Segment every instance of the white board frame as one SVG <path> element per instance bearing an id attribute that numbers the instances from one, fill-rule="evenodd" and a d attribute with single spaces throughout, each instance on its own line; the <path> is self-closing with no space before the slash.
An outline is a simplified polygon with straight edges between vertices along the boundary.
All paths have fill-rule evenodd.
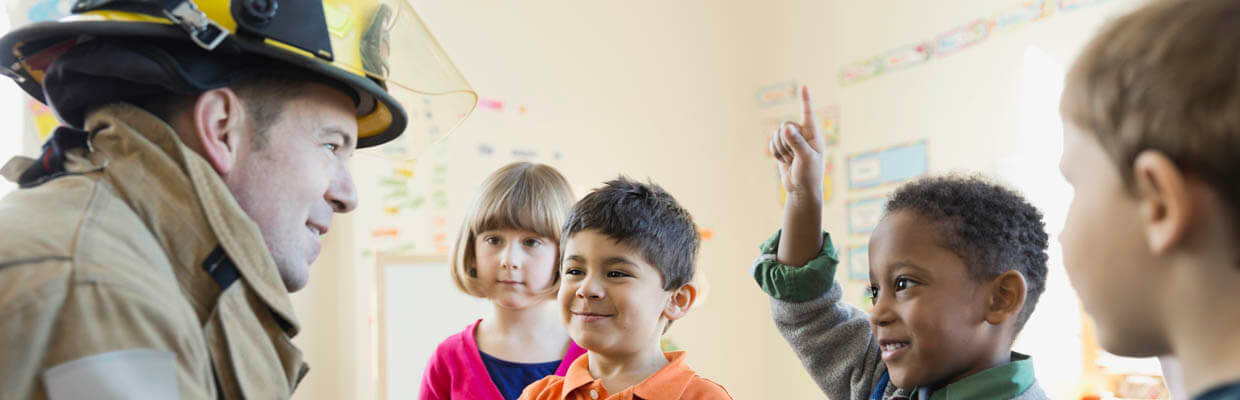
<path id="1" fill-rule="evenodd" d="M 425 265 L 438 264 L 449 265 L 449 256 L 444 254 L 415 254 L 380 252 L 376 254 L 375 270 L 374 272 L 377 313 L 377 352 L 376 356 L 378 372 L 378 399 L 383 400 L 388 399 L 388 344 L 387 335 L 388 329 L 386 299 L 387 295 L 386 290 L 387 279 L 386 272 L 387 267 L 399 265 Z"/>

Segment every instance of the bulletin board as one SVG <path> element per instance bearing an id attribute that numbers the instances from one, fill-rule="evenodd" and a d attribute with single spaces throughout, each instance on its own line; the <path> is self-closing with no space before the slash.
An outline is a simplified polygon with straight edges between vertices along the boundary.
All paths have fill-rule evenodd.
<path id="1" fill-rule="evenodd" d="M 448 137 L 412 160 L 393 160 L 359 155 L 355 160 L 354 170 L 360 202 L 377 206 L 358 208 L 359 222 L 357 233 L 358 250 L 363 258 L 371 257 L 380 252 L 445 255 L 449 253 L 464 218 L 482 181 L 495 170 L 511 162 L 524 161 L 547 164 L 556 167 L 568 156 L 556 144 L 522 134 L 536 129 L 536 119 L 540 117 L 540 109 L 519 100 L 484 96 L 480 98 L 476 112 Z"/>

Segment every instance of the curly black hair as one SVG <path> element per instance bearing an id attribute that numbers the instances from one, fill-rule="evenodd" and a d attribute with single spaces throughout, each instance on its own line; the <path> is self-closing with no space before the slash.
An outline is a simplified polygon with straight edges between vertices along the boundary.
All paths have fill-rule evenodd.
<path id="1" fill-rule="evenodd" d="M 905 210 L 913 211 L 936 222 L 941 240 L 940 245 L 954 252 L 966 262 L 971 277 L 979 281 L 992 279 L 1009 270 L 1015 270 L 1021 273 L 1027 281 L 1026 301 L 1016 325 L 1016 332 L 1020 331 L 1032 313 L 1040 296 L 1044 292 L 1047 273 L 1047 259 L 1048 235 L 1045 230 L 1042 213 L 1016 192 L 978 176 L 949 175 L 923 178 L 898 188 L 886 204 L 886 215 Z"/>

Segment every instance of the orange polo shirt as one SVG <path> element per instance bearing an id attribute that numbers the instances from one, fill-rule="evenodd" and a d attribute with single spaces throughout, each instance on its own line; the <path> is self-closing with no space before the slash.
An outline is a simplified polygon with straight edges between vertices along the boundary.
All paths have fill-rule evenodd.
<path id="1" fill-rule="evenodd" d="M 588 353 L 577 358 L 570 366 L 564 376 L 548 376 L 527 386 L 521 395 L 520 400 L 624 400 L 729 399 L 733 399 L 722 386 L 699 376 L 685 362 L 685 351 L 663 353 L 668 360 L 668 364 L 638 384 L 615 394 L 609 394 L 604 388 L 601 381 L 593 378 L 588 369 Z"/>

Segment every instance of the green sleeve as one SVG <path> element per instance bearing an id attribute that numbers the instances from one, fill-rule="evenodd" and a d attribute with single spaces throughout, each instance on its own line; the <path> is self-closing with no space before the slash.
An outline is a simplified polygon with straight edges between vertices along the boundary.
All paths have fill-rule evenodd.
<path id="1" fill-rule="evenodd" d="M 829 234 L 823 232 L 823 245 L 818 255 L 804 266 L 795 267 L 779 263 L 776 258 L 781 231 L 777 232 L 759 247 L 762 254 L 753 267 L 753 276 L 762 290 L 775 299 L 791 302 L 802 302 L 821 297 L 830 289 L 834 282 L 834 277 L 839 260 Z"/>

